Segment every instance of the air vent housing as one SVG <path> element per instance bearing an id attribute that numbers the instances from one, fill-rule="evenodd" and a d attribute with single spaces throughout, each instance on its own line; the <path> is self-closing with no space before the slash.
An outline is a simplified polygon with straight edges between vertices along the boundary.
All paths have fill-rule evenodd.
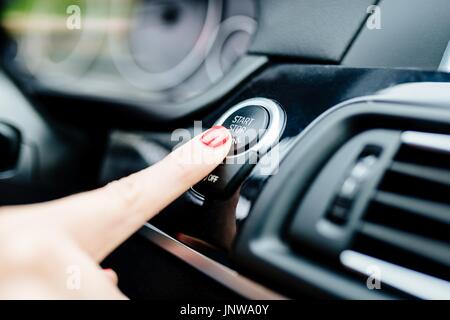
<path id="1" fill-rule="evenodd" d="M 365 97 L 344 102 L 319 118 L 299 136 L 297 142 L 282 163 L 279 172 L 267 182 L 237 238 L 234 257 L 239 266 L 296 295 L 305 293 L 334 298 L 355 299 L 390 299 L 395 298 L 450 299 L 450 283 L 448 279 L 448 203 L 447 199 L 448 145 L 450 131 L 449 84 L 420 84 L 395 87 L 378 96 Z M 382 285 L 380 290 L 370 290 L 366 282 L 375 266 L 380 268 Z M 404 240 L 401 247 L 398 239 L 406 234 L 411 239 L 420 239 L 420 246 Z M 389 231 L 392 238 L 373 232 L 374 227 Z M 402 180 L 395 176 L 402 173 Z"/>
<path id="2" fill-rule="evenodd" d="M 436 134 L 410 131 L 404 132 L 393 130 L 369 130 L 358 135 L 344 145 L 323 168 L 306 194 L 296 213 L 288 232 L 288 236 L 293 246 L 302 252 L 333 261 L 344 253 L 347 257 L 352 253 L 389 264 L 420 276 L 429 277 L 440 284 L 438 291 L 445 287 L 450 296 L 450 246 L 450 135 Z M 348 261 L 357 261 L 357 259 L 343 259 L 345 266 L 361 273 L 366 271 Z M 386 284 L 398 288 L 396 277 Z"/>
<path id="3" fill-rule="evenodd" d="M 401 143 L 398 151 L 390 164 L 385 171 L 380 184 L 374 191 L 372 197 L 357 229 L 356 237 L 352 245 L 353 249 L 422 272 L 435 275 L 446 280 L 450 280 L 450 136 L 415 132 L 404 132 L 401 137 Z"/>

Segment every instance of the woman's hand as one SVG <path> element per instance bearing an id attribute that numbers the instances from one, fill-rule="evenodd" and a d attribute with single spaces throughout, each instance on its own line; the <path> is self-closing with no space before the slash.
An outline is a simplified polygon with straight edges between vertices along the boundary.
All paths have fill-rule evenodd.
<path id="1" fill-rule="evenodd" d="M 155 165 L 97 190 L 42 204 L 0 208 L 0 299 L 122 299 L 126 298 L 118 289 L 116 275 L 110 270 L 102 270 L 98 264 L 118 246 L 170 203 L 207 175 L 222 162 L 228 153 L 231 145 L 231 138 L 228 131 L 222 127 L 216 127 L 195 138 L 173 152 L 163 160 Z"/>

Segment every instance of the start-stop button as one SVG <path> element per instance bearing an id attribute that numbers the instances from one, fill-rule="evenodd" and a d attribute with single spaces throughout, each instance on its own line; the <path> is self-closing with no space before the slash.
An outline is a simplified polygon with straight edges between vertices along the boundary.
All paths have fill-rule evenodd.
<path id="1" fill-rule="evenodd" d="M 232 135 L 234 142 L 234 147 L 224 162 L 200 182 L 191 188 L 194 195 L 199 196 L 204 199 L 210 198 L 219 199 L 225 199 L 230 197 L 237 191 L 239 187 L 257 163 L 271 148 L 277 144 L 284 130 L 286 122 L 286 116 L 284 111 L 279 104 L 272 100 L 261 98 L 253 98 L 242 102 L 231 108 L 226 112 L 216 121 L 214 125 L 221 125 L 229 129 Z"/>
<path id="2" fill-rule="evenodd" d="M 236 111 L 225 120 L 222 125 L 228 129 L 229 129 L 233 139 L 233 148 L 232 153 L 237 154 L 249 149 L 259 141 L 265 133 L 268 127 L 270 118 L 267 110 L 261 106 L 251 105 L 242 108 Z"/>

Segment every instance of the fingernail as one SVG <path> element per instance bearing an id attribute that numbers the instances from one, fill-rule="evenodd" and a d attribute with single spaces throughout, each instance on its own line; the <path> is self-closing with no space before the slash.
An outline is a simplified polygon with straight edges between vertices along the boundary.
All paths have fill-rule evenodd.
<path id="1" fill-rule="evenodd" d="M 216 148 L 226 144 L 229 139 L 230 136 L 226 128 L 222 126 L 214 126 L 204 134 L 201 138 L 201 140 L 203 144 L 213 148 Z"/>

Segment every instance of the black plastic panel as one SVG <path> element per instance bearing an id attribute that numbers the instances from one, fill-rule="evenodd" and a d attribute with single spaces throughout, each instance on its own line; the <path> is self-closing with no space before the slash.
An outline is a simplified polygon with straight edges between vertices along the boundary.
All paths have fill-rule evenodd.
<path id="1" fill-rule="evenodd" d="M 119 277 L 119 287 L 129 298 L 134 299 L 177 300 L 183 299 L 209 301 L 237 299 L 241 299 L 241 297 L 220 285 L 213 280 L 179 260 L 155 245 L 151 244 L 145 239 L 138 236 L 134 236 L 121 246 L 102 263 L 102 267 L 115 269 Z"/>
<path id="2" fill-rule="evenodd" d="M 321 252 L 337 258 L 340 252 L 348 247 L 348 243 L 353 236 L 353 230 L 359 221 L 359 217 L 375 185 L 379 180 L 384 169 L 399 145 L 400 133 L 395 131 L 381 130 L 371 130 L 360 134 L 351 140 L 337 152 L 322 170 L 310 187 L 301 203 L 289 228 L 289 238 L 300 247 L 311 247 L 313 251 Z M 349 172 L 361 158 L 363 154 L 370 154 L 367 147 L 378 150 L 377 155 L 371 154 L 376 159 L 370 173 L 370 178 L 362 181 L 353 189 L 358 189 L 353 197 L 352 204 L 346 205 L 341 202 L 340 206 L 348 208 L 348 212 L 344 221 L 334 221 L 328 212 L 333 209 L 333 202 L 336 202 L 336 196 L 342 185 L 349 180 Z"/>
<path id="3" fill-rule="evenodd" d="M 1 94 L 0 123 L 10 126 L 16 130 L 19 137 L 17 159 L 12 167 L 5 171 L 0 172 L 0 205 L 20 204 L 43 201 L 93 188 L 100 160 L 104 139 L 104 135 L 97 130 L 85 128 L 81 129 L 57 124 L 54 120 L 39 113 L 34 105 L 30 103 L 25 95 L 0 70 L 0 90 Z"/>
<path id="4" fill-rule="evenodd" d="M 268 182 L 257 201 L 237 240 L 235 261 L 254 273 L 264 276 L 271 281 L 278 281 L 280 285 L 302 292 L 309 289 L 311 293 L 319 293 L 344 298 L 379 298 L 383 295 L 391 296 L 392 291 L 382 289 L 377 292 L 367 290 L 364 280 L 358 280 L 345 271 L 336 259 L 319 258 L 315 253 L 308 250 L 294 251 L 285 236 L 293 215 L 302 201 L 311 184 L 331 157 L 344 143 L 359 133 L 367 130 L 380 128 L 402 130 L 421 130 L 429 132 L 446 133 L 450 132 L 450 115 L 446 109 L 415 105 L 383 102 L 375 102 L 370 100 L 350 103 L 323 117 L 298 138 L 298 143 L 284 161 L 278 174 Z"/>
<path id="5" fill-rule="evenodd" d="M 259 31 L 249 52 L 259 54 L 294 57 L 313 60 L 319 60 L 331 62 L 339 62 L 341 58 L 367 16 L 367 7 L 376 2 L 375 0 L 262 0 L 259 4 Z"/>
<path id="6" fill-rule="evenodd" d="M 204 128 L 210 127 L 227 110 L 238 103 L 250 98 L 263 97 L 275 100 L 280 103 L 287 115 L 286 129 L 281 139 L 281 151 L 284 155 L 289 151 L 292 141 L 296 137 L 313 121 L 320 115 L 336 104 L 355 97 L 373 94 L 379 90 L 401 83 L 426 81 L 431 82 L 435 81 L 450 82 L 450 74 L 409 70 L 363 69 L 332 66 L 308 66 L 296 64 L 272 65 L 243 87 L 230 99 L 222 105 L 217 105 L 215 111 L 202 119 Z M 248 207 L 237 205 L 243 196 L 252 203 L 259 195 L 268 177 L 258 175 L 258 165 L 237 194 L 229 200 L 209 203 L 203 206 L 192 202 L 187 198 L 181 198 L 152 222 L 169 234 L 174 235 L 179 232 L 183 232 L 223 248 L 229 248 L 238 230 L 227 230 L 223 227 L 237 222 L 238 228 L 248 215 L 247 208 L 237 214 L 237 211 Z M 106 160 L 102 182 L 105 183 L 143 168 L 160 160 L 177 141 L 170 141 L 171 131 L 129 135 L 119 134 L 111 136 L 110 148 Z M 149 150 L 149 154 L 143 155 L 137 151 L 136 146 L 140 146 L 139 150 Z M 193 121 L 185 124 L 187 128 L 193 125 Z"/>
<path id="7" fill-rule="evenodd" d="M 260 176 L 257 165 L 239 191 L 230 199 L 203 203 L 195 201 L 187 194 L 179 199 L 151 222 L 166 233 L 214 259 L 245 273 L 249 277 L 289 295 L 299 297 L 302 293 L 310 294 L 347 297 L 374 297 L 364 288 L 351 288 L 347 278 L 336 279 L 336 270 L 331 267 L 322 269 L 320 263 L 314 263 L 307 259 L 302 260 L 302 269 L 309 276 L 322 279 L 320 283 L 299 282 L 286 273 L 260 264 L 261 260 L 250 251 L 242 264 L 239 257 L 234 263 L 228 258 L 236 238 L 242 230 L 263 228 L 261 224 L 252 226 L 254 219 L 266 222 L 270 226 L 273 221 L 250 210 L 258 199 L 265 198 L 272 200 L 273 195 L 281 196 L 285 193 L 270 188 L 271 181 L 280 180 L 284 164 L 282 164 L 280 173 L 272 177 Z M 271 65 L 243 87 L 230 99 L 223 104 L 217 105 L 215 112 L 201 119 L 205 128 L 212 125 L 227 110 L 238 103 L 250 98 L 263 97 L 277 100 L 287 113 L 287 124 L 280 144 L 282 157 L 288 154 L 298 135 L 320 115 L 338 103 L 356 97 L 373 94 L 380 90 L 402 83 L 415 82 L 450 82 L 450 74 L 409 70 L 367 69 L 291 64 Z M 102 181 L 106 182 L 142 168 L 159 160 L 171 148 L 170 132 L 163 133 L 149 132 L 145 134 L 137 133 L 131 135 L 121 134 L 114 135 L 111 140 L 111 147 Z M 298 174 L 304 172 L 314 172 L 303 159 L 298 161 L 291 176 L 282 178 L 285 184 Z M 316 150 L 325 160 L 328 154 L 321 148 L 330 136 L 320 136 L 314 143 L 319 146 Z M 335 147 L 345 140 L 345 136 L 333 135 Z M 382 117 L 371 118 L 374 126 L 385 123 Z M 280 204 L 273 212 L 281 215 L 287 207 Z M 271 246 L 277 246 L 278 242 L 270 243 L 261 249 L 271 253 Z M 179 235 L 186 235 L 199 241 L 186 243 L 186 238 Z M 147 155 L 139 154 L 138 150 L 148 150 Z M 347 129 L 354 130 L 355 122 L 351 123 Z M 274 255 L 281 263 L 283 257 Z M 193 126 L 192 122 L 186 123 L 186 127 Z M 265 277 L 265 271 L 273 277 Z M 313 165 L 321 165 L 313 160 Z M 328 290 L 320 289 L 321 285 Z M 343 295 L 342 288 L 347 290 Z M 252 246 L 251 242 L 244 245 Z M 249 240 L 244 237 L 241 241 Z M 352 134 L 357 131 L 348 131 Z"/>
<path id="8" fill-rule="evenodd" d="M 344 65 L 350 66 L 367 67 L 415 68 L 431 70 L 437 70 L 450 39 L 450 1 L 446 0 L 385 0 L 380 3 L 381 23 L 381 29 L 376 30 L 363 29 L 343 61 Z"/>

